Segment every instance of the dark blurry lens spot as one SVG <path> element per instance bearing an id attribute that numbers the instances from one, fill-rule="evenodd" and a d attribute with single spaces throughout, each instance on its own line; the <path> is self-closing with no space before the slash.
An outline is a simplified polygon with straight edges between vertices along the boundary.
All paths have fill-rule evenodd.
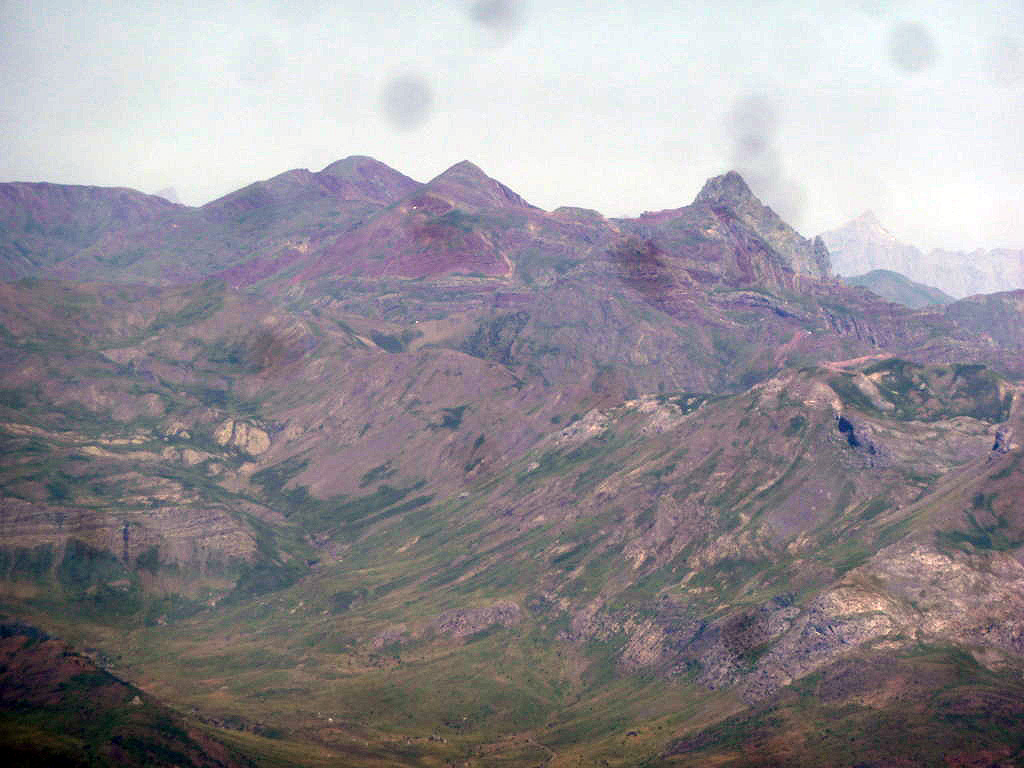
<path id="1" fill-rule="evenodd" d="M 776 107 L 770 98 L 761 94 L 751 94 L 739 100 L 726 116 L 726 129 L 731 139 L 731 167 L 741 174 L 756 195 L 765 203 L 770 206 L 785 220 L 795 226 L 799 226 L 805 200 L 805 194 L 800 184 L 787 177 L 781 157 L 776 147 L 779 119 Z"/>
<path id="2" fill-rule="evenodd" d="M 472 20 L 491 30 L 500 41 L 506 40 L 514 34 L 521 24 L 524 16 L 524 8 L 522 0 L 476 0 L 470 8 L 469 13 Z"/>
<path id="3" fill-rule="evenodd" d="M 985 51 L 985 62 L 990 76 L 995 83 L 1002 86 L 1009 86 L 1024 84 L 1024 49 L 1018 40 L 1010 37 L 1001 37 L 989 41 Z"/>
<path id="4" fill-rule="evenodd" d="M 937 48 L 931 35 L 925 27 L 918 23 L 905 23 L 894 26 L 890 33 L 889 46 L 889 55 L 892 65 L 898 70 L 909 73 L 921 72 L 934 64 L 938 56 Z"/>
<path id="5" fill-rule="evenodd" d="M 416 75 L 404 75 L 392 79 L 384 86 L 381 96 L 381 106 L 384 114 L 393 126 L 401 130 L 411 130 L 423 124 L 429 116 L 433 102 L 431 89 L 424 79 Z"/>
<path id="6" fill-rule="evenodd" d="M 759 95 L 750 95 L 738 102 L 728 117 L 728 129 L 733 138 L 734 161 L 742 163 L 770 151 L 777 124 L 774 107 L 768 99 Z"/>

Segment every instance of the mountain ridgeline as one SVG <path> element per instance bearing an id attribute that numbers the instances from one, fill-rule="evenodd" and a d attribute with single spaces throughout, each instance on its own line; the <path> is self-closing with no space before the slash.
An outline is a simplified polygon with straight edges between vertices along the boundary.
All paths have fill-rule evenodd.
<path id="1" fill-rule="evenodd" d="M 861 275 L 844 278 L 847 284 L 865 288 L 888 300 L 914 309 L 951 303 L 954 299 L 938 289 L 912 281 L 897 272 L 881 269 L 876 269 Z"/>
<path id="2" fill-rule="evenodd" d="M 69 765 L 217 764 L 378 766 L 1019 765 L 1024 759 L 1024 465 L 1024 290 L 907 307 L 833 277 L 827 238 L 805 239 L 757 199 L 736 172 L 710 179 L 689 206 L 618 220 L 579 207 L 542 211 L 467 161 L 422 184 L 368 157 L 348 157 L 318 172 L 292 170 L 195 209 L 127 190 L 0 183 L 0 370 L 0 607 L 6 670 L 33 670 L 65 658 L 49 676 L 0 675 L 0 740 L 27 764 L 59 758 Z M 100 728 L 74 714 L 93 686 L 109 705 Z"/>
<path id="3" fill-rule="evenodd" d="M 1024 288 L 1024 250 L 1001 248 L 989 250 L 979 249 L 969 252 L 934 249 L 926 253 L 914 246 L 902 242 L 882 225 L 874 213 L 869 211 L 839 228 L 820 235 L 831 251 L 835 271 L 848 277 L 880 270 L 896 272 L 914 282 L 929 286 L 955 298 Z M 921 301 L 921 292 L 917 289 L 914 301 Z M 897 290 L 897 295 L 907 296 L 906 290 Z M 886 280 L 892 290 L 891 280 Z"/>

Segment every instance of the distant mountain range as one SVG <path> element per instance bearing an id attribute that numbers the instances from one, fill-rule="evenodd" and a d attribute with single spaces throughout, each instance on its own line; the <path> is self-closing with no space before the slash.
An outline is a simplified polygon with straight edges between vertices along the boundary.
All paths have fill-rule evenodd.
<path id="1" fill-rule="evenodd" d="M 889 270 L 899 273 L 916 282 L 937 288 L 955 298 L 1024 288 L 1024 250 L 1001 249 L 985 250 L 979 249 L 971 252 L 936 249 L 926 253 L 913 246 L 900 241 L 880 223 L 875 214 L 869 211 L 843 226 L 821 235 L 831 254 L 833 271 L 844 276 L 860 275 L 875 270 Z"/>
<path id="2" fill-rule="evenodd" d="M 35 184 L 0 184 L 0 264 L 11 279 L 0 286 L 0 750 L 27 765 L 493 766 L 1013 766 L 1024 757 L 1024 289 L 911 308 L 880 296 L 940 298 L 896 275 L 872 275 L 870 291 L 834 278 L 823 238 L 806 239 L 758 200 L 736 172 L 710 178 L 689 205 L 618 220 L 579 207 L 542 211 L 468 161 L 422 184 L 368 157 L 348 157 L 317 172 L 294 169 L 194 209 L 129 190 Z"/>
<path id="3" fill-rule="evenodd" d="M 521 254 L 531 254 L 526 270 L 551 273 L 551 263 L 617 238 L 622 230 L 643 233 L 679 228 L 680 220 L 696 231 L 699 217 L 725 205 L 744 226 L 754 228 L 778 256 L 762 265 L 731 263 L 709 271 L 698 257 L 697 272 L 773 269 L 781 281 L 784 273 L 822 278 L 828 274 L 828 255 L 823 243 L 806 241 L 754 197 L 735 172 L 709 182 L 691 207 L 620 220 L 607 220 L 596 212 L 565 208 L 546 214 L 469 162 L 461 162 L 423 185 L 368 157 L 348 157 L 317 172 L 293 170 L 250 185 L 196 209 L 173 204 L 161 198 L 123 190 L 41 184 L 0 184 L 0 221 L 4 226 L 0 250 L 0 271 L 9 276 L 52 276 L 70 279 L 143 281 L 156 284 L 180 284 L 217 275 L 238 286 L 278 281 L 286 271 L 290 282 L 302 282 L 330 275 L 423 277 L 457 273 L 505 275 L 516 268 Z M 701 235 L 710 244 L 729 236 L 727 231 L 709 228 Z"/>

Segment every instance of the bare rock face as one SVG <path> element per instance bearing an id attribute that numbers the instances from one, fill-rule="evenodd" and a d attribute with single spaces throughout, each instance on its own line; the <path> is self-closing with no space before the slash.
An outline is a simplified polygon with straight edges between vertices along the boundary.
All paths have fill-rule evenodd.
<path id="1" fill-rule="evenodd" d="M 266 452 L 270 446 L 270 439 L 267 432 L 251 423 L 239 420 L 227 419 L 214 431 L 214 439 L 219 445 L 232 448 L 252 456 L 258 456 Z"/>
<path id="2" fill-rule="evenodd" d="M 995 646 L 1019 654 L 1024 648 L 1024 566 L 1009 554 L 998 552 L 983 555 L 956 551 L 944 552 L 918 543 L 906 543 L 881 551 L 871 568 L 890 593 L 902 599 L 913 608 L 910 627 L 914 633 L 925 638 Z"/>
<path id="3" fill-rule="evenodd" d="M 860 647 L 898 637 L 902 625 L 899 607 L 891 599 L 854 587 L 842 587 L 823 594 L 793 618 L 786 632 L 743 678 L 741 688 L 744 698 L 751 702 L 762 700 L 794 680 L 801 678 Z"/>
<path id="4" fill-rule="evenodd" d="M 445 612 L 438 618 L 437 627 L 439 632 L 452 635 L 458 638 L 463 638 L 478 633 L 495 625 L 510 626 L 519 622 L 521 615 L 521 610 L 516 603 L 509 601 L 499 601 L 488 606 L 471 609 L 457 609 Z"/>
<path id="5" fill-rule="evenodd" d="M 100 510 L 58 507 L 5 498 L 0 503 L 0 531 L 6 552 L 29 551 L 35 548 L 50 547 L 56 552 L 51 559 L 57 561 L 70 542 L 82 543 L 99 552 L 105 552 L 129 567 L 152 552 L 162 563 L 189 570 L 195 575 L 201 575 L 209 569 L 216 571 L 226 564 L 251 560 L 257 553 L 256 536 L 224 509 L 175 503 L 144 505 L 137 509 L 123 510 L 117 515 Z"/>
<path id="6" fill-rule="evenodd" d="M 802 237 L 771 209 L 760 202 L 737 172 L 732 172 L 710 179 L 695 199 L 694 204 L 729 209 L 745 224 L 750 227 L 787 260 L 790 268 L 797 274 L 819 279 L 828 278 L 830 273 L 830 255 L 825 243 L 820 236 L 811 241 Z"/>
<path id="7" fill-rule="evenodd" d="M 911 642 L 977 644 L 1019 654 L 1024 650 L 1024 567 L 1011 556 L 1001 553 L 985 556 L 943 552 L 917 543 L 903 543 L 882 551 L 870 563 L 858 569 L 799 611 L 786 616 L 788 625 L 751 670 L 741 670 L 742 654 L 730 653 L 727 643 L 717 642 L 699 658 L 704 668 L 701 681 L 710 687 L 739 682 L 744 697 L 751 702 L 763 700 L 786 685 L 862 648 L 899 647 Z"/>
<path id="8" fill-rule="evenodd" d="M 181 453 L 183 462 L 189 466 L 193 466 L 201 463 L 211 458 L 211 455 L 205 452 L 188 448 L 184 448 Z"/>

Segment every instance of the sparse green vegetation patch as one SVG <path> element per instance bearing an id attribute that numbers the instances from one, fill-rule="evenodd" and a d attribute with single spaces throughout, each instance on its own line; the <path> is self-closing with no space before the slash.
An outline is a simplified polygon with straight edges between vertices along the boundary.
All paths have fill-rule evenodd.
<path id="1" fill-rule="evenodd" d="M 987 494 L 979 492 L 972 498 L 972 508 L 964 512 L 968 526 L 966 530 L 939 531 L 936 535 L 940 544 L 967 551 L 974 549 L 1001 551 L 1014 550 L 1024 545 L 1024 532 L 1013 527 L 1005 514 L 997 514 L 992 506 L 997 494 Z"/>
<path id="2" fill-rule="evenodd" d="M 221 282 L 216 280 L 205 282 L 201 287 L 180 309 L 170 312 L 163 312 L 158 315 L 149 328 L 150 333 L 156 333 L 165 329 L 174 327 L 180 328 L 195 324 L 211 317 L 224 306 L 225 285 Z"/>
<path id="3" fill-rule="evenodd" d="M 359 486 L 361 488 L 371 485 L 396 473 L 390 460 L 382 464 L 377 466 L 364 473 L 360 479 Z"/>
<path id="4" fill-rule="evenodd" d="M 866 390 L 867 385 L 857 382 L 857 373 L 843 373 L 831 378 L 828 383 L 848 405 L 864 411 L 907 419 L 929 421 L 964 416 L 995 423 L 1006 420 L 1013 397 L 1000 385 L 1000 379 L 994 372 L 982 365 L 928 366 L 896 358 L 891 358 L 871 364 L 863 370 L 863 375 L 869 377 L 884 403 L 874 402 Z"/>
<path id="5" fill-rule="evenodd" d="M 792 417 L 789 421 L 786 429 L 784 433 L 785 437 L 793 437 L 802 433 L 805 429 L 808 423 L 806 417 L 801 414 L 799 414 Z"/>
<path id="6" fill-rule="evenodd" d="M 59 583 L 67 590 L 81 594 L 90 588 L 109 582 L 128 578 L 129 574 L 122 562 L 105 550 L 97 549 L 82 541 L 73 538 L 68 540 L 63 557 L 57 568 L 56 572 Z"/>
<path id="7" fill-rule="evenodd" d="M 852 374 L 843 373 L 829 379 L 828 383 L 845 404 L 866 412 L 877 412 L 875 405 L 854 383 L 854 378 Z"/>
<path id="8" fill-rule="evenodd" d="M 434 428 L 456 430 L 461 426 L 464 414 L 469 407 L 468 403 L 455 407 L 443 408 L 441 412 L 441 422 Z"/>
<path id="9" fill-rule="evenodd" d="M 625 444 L 625 438 L 618 436 L 610 430 L 606 431 L 569 450 L 554 449 L 546 452 L 539 457 L 535 465 L 518 473 L 516 479 L 518 484 L 535 484 L 547 478 L 567 475 L 574 469 L 588 462 L 592 462 L 612 453 Z M 605 470 L 614 471 L 614 466 L 603 469 L 596 469 L 583 481 L 583 487 L 588 487 L 603 479 Z"/>
<path id="10" fill-rule="evenodd" d="M 0 574 L 7 578 L 15 580 L 24 579 L 37 581 L 46 579 L 51 572 L 56 560 L 56 551 L 53 544 L 41 544 L 33 547 L 6 547 L 0 548 Z"/>

